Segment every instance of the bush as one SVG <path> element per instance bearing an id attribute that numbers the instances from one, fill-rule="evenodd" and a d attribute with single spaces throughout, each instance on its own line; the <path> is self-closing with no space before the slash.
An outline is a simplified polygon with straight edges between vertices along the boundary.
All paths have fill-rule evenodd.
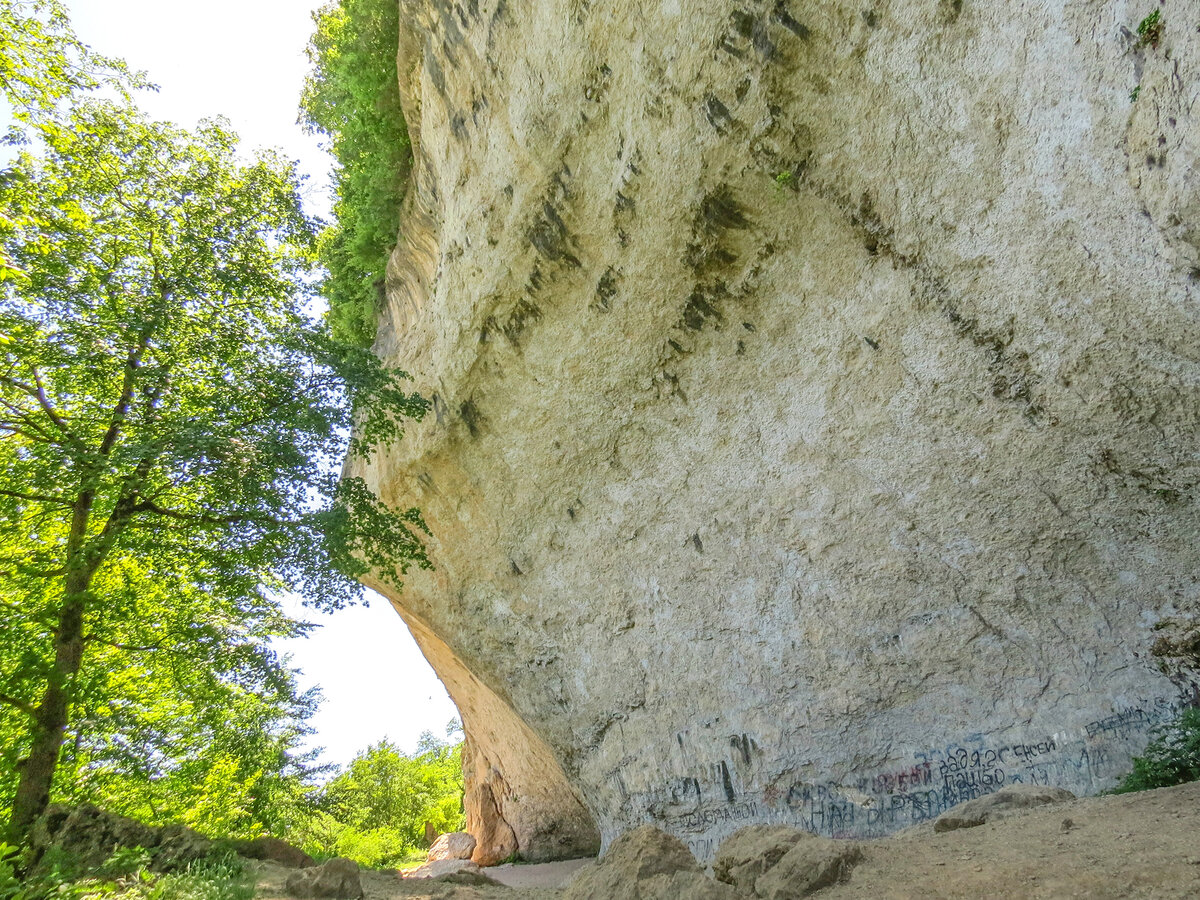
<path id="1" fill-rule="evenodd" d="M 119 896 L 124 900 L 252 900 L 254 888 L 240 858 L 231 851 L 218 852 L 206 859 L 190 863 L 183 872 L 163 874 L 150 871 L 153 853 L 142 848 L 120 848 L 91 877 L 81 877 L 68 865 L 39 866 L 36 874 L 22 883 L 15 877 L 12 862 L 3 855 L 7 846 L 0 843 L 0 900 L 97 900 Z"/>
<path id="2" fill-rule="evenodd" d="M 1155 730 L 1154 735 L 1144 754 L 1133 759 L 1133 771 L 1126 775 L 1112 793 L 1126 793 L 1176 785 L 1200 780 L 1200 708 L 1193 707 L 1184 710 L 1178 720 Z"/>

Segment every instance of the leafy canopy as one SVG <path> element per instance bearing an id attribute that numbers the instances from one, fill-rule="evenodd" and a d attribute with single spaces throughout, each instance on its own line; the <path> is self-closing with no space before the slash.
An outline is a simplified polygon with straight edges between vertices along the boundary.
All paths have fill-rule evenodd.
<path id="1" fill-rule="evenodd" d="M 0 435 L 0 524 L 23 539 L 0 549 L 0 578 L 25 579 L 60 571 L 69 560 L 68 533 L 79 496 L 89 494 L 93 513 L 77 553 L 92 564 L 116 552 L 154 561 L 147 578 L 186 573 L 190 582 L 224 601 L 260 596 L 264 588 L 290 587 L 325 608 L 335 608 L 362 591 L 351 577 L 388 558 L 426 566 L 416 510 L 396 518 L 355 481 L 338 482 L 333 470 L 352 419 L 346 388 L 353 385 L 360 426 L 355 449 L 368 453 L 378 441 L 399 435 L 403 418 L 422 416 L 426 401 L 403 391 L 399 373 L 384 371 L 370 355 L 333 344 L 307 315 L 314 229 L 301 210 L 293 165 L 267 153 L 244 165 L 235 160 L 236 138 L 221 122 L 207 122 L 194 134 L 148 120 L 126 106 L 96 101 L 79 103 L 69 122 L 42 131 L 48 149 L 41 159 L 24 153 L 0 181 L 0 207 L 8 213 L 0 244 L 13 266 L 0 301 Z M 368 534 L 352 511 L 374 528 Z"/>
<path id="2" fill-rule="evenodd" d="M 336 338 L 361 346 L 370 346 L 375 336 L 377 316 L 381 308 L 388 259 L 397 239 L 401 204 L 411 166 L 411 148 L 400 102 L 396 58 L 399 35 L 399 4 L 393 0 L 332 0 L 313 14 L 315 30 L 307 50 L 311 68 L 301 99 L 301 120 L 310 132 L 328 136 L 330 150 L 336 160 L 334 222 L 320 237 L 320 260 L 327 272 L 320 288 L 329 305 L 328 319 Z"/>
<path id="3" fill-rule="evenodd" d="M 67 13 L 59 0 L 0 0 L 0 95 L 9 103 L 15 119 L 28 120 L 32 115 L 45 114 L 61 101 L 75 94 L 105 86 L 128 99 L 128 88 L 146 86 L 143 76 L 131 74 L 123 62 L 102 56 L 80 42 L 71 30 Z M 15 130 L 9 133 L 10 139 L 21 135 Z"/>
<path id="4" fill-rule="evenodd" d="M 9 142 L 29 148 L 0 172 L 0 599 L 0 756 L 0 799 L 12 804 L 10 831 L 19 841 L 50 795 L 104 798 L 126 809 L 178 815 L 204 828 L 251 832 L 267 825 L 286 794 L 296 795 L 302 761 L 293 751 L 309 699 L 297 696 L 290 675 L 265 647 L 269 637 L 297 630 L 278 612 L 277 591 L 293 589 L 318 608 L 335 609 L 361 595 L 356 577 L 374 570 L 397 586 L 410 565 L 428 566 L 419 511 L 392 512 L 358 479 L 337 479 L 334 469 L 346 448 L 365 456 L 423 414 L 427 404 L 365 349 L 341 345 L 311 318 L 316 228 L 301 210 L 295 167 L 273 153 L 241 156 L 235 135 L 219 120 L 189 131 L 149 120 L 129 104 L 125 71 L 77 43 L 54 0 L 0 0 L 0 86 L 18 124 Z M 107 83 L 115 100 L 88 99 L 81 91 Z"/>
<path id="5" fill-rule="evenodd" d="M 299 832 L 309 853 L 342 855 L 369 866 L 391 866 L 405 861 L 412 852 L 423 845 L 426 821 L 440 833 L 461 830 L 464 824 L 463 801 L 462 743 L 451 746 L 426 732 L 416 754 L 405 754 L 394 744 L 385 740 L 358 754 L 345 769 L 329 781 L 314 799 L 316 811 Z"/>

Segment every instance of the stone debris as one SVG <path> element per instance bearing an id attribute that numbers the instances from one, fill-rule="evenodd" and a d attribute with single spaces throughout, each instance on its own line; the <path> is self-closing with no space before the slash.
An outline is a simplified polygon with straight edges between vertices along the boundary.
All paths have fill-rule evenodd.
<path id="1" fill-rule="evenodd" d="M 1017 784 L 1002 788 L 996 792 L 956 805 L 934 820 L 933 830 L 938 833 L 979 826 L 1000 816 L 1014 811 L 1076 799 L 1074 794 L 1062 788 L 1034 785 Z"/>
<path id="2" fill-rule="evenodd" d="M 847 879 L 852 868 L 863 856 L 859 844 L 824 838 L 789 827 L 759 825 L 741 829 L 722 842 L 713 865 L 714 875 L 718 880 L 735 886 L 743 896 L 751 896 L 774 900 L 790 900 L 808 895 L 822 888 Z"/>
<path id="3" fill-rule="evenodd" d="M 302 899 L 309 898 L 331 900 L 362 900 L 364 893 L 361 883 L 358 863 L 342 858 L 333 858 L 318 866 L 307 868 L 290 875 L 286 880 L 285 888 L 289 896 Z"/>
<path id="4" fill-rule="evenodd" d="M 467 832 L 452 832 L 440 836 L 433 844 L 427 856 L 429 862 L 451 859 L 470 859 L 476 848 L 476 839 Z"/>

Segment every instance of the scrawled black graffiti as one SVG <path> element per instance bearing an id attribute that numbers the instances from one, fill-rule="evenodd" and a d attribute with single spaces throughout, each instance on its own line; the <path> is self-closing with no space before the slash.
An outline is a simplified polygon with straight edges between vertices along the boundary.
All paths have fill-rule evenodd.
<path id="1" fill-rule="evenodd" d="M 759 813 L 758 804 L 752 800 L 727 806 L 708 807 L 668 819 L 668 825 L 677 832 L 696 834 L 701 834 L 719 825 L 723 825 L 755 819 Z"/>
<path id="2" fill-rule="evenodd" d="M 807 755 L 798 755 L 788 775 L 757 768 L 764 752 L 752 735 L 739 733 L 729 738 L 732 755 L 668 780 L 652 793 L 648 811 L 654 818 L 684 839 L 699 859 L 710 859 L 721 839 L 746 824 L 761 822 L 785 823 L 814 833 L 838 837 L 880 836 L 912 824 L 930 821 L 958 804 L 983 796 L 1010 784 L 1056 785 L 1087 791 L 1110 785 L 1153 727 L 1174 717 L 1192 698 L 1159 698 L 1139 705 L 1122 707 L 1082 727 L 1076 724 L 1055 735 L 1002 744 L 974 736 L 956 744 L 915 752 L 909 761 L 839 782 L 802 780 L 790 772 L 809 764 Z"/>

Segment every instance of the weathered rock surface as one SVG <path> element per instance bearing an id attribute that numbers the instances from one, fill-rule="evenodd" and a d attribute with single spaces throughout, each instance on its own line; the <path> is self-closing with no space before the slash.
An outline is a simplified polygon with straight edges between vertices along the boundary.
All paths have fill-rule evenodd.
<path id="1" fill-rule="evenodd" d="M 933 824 L 933 830 L 937 833 L 979 826 L 1011 812 L 1075 799 L 1075 794 L 1060 788 L 1031 785 L 1012 785 L 985 796 L 955 806 L 938 817 Z"/>
<path id="2" fill-rule="evenodd" d="M 376 352 L 410 372 L 434 411 L 373 462 L 350 461 L 389 504 L 420 507 L 433 530 L 434 572 L 411 574 L 397 606 L 459 706 L 473 747 L 471 804 L 489 799 L 523 856 L 569 855 L 651 820 L 709 860 L 722 838 L 748 823 L 788 824 L 834 837 L 885 834 L 1012 783 L 1053 784 L 1083 794 L 1111 785 L 1153 726 L 1176 713 L 1187 678 L 1160 673 L 1150 653 L 1158 620 L 1197 621 L 1200 457 L 1200 243 L 1200 38 L 1187 3 L 1166 2 L 1158 46 L 1141 45 L 1133 33 L 1144 10 L 1110 0 L 881 0 L 669 0 L 660 4 L 566 0 L 402 0 L 401 81 L 416 158 Z"/>
<path id="3" fill-rule="evenodd" d="M 678 900 L 683 897 L 698 900 L 736 900 L 739 894 L 730 887 L 708 878 L 685 845 L 677 839 L 651 826 L 642 826 L 623 835 L 614 841 L 603 858 L 580 872 L 564 890 L 564 900 Z"/>
<path id="4" fill-rule="evenodd" d="M 476 847 L 476 840 L 467 832 L 451 832 L 440 836 L 429 850 L 427 858 L 429 862 L 448 859 L 470 859 Z"/>
<path id="5" fill-rule="evenodd" d="M 285 883 L 285 888 L 290 896 L 298 898 L 328 898 L 328 900 L 359 900 L 365 895 L 361 883 L 358 864 L 351 860 L 340 858 L 333 858 L 318 866 L 304 869 L 289 876 Z"/>

